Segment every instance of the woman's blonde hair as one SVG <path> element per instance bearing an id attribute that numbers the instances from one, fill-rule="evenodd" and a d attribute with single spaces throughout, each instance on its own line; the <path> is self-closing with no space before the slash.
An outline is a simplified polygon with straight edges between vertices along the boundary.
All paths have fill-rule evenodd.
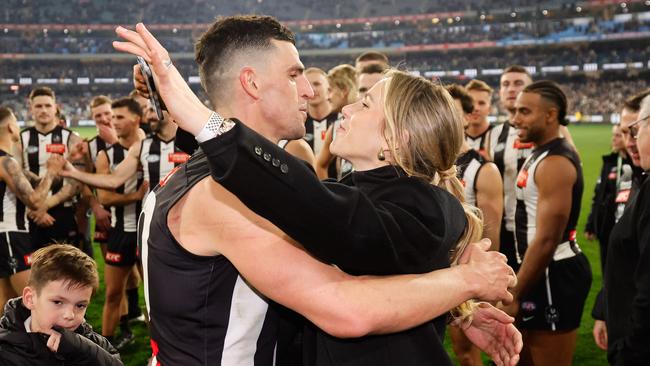
<path id="1" fill-rule="evenodd" d="M 347 92 L 347 98 L 346 105 L 356 102 L 358 98 L 357 81 L 357 71 L 352 65 L 346 64 L 341 64 L 329 70 L 327 76 L 330 85 Z"/>
<path id="2" fill-rule="evenodd" d="M 384 111 L 386 120 L 383 133 L 395 164 L 402 168 L 409 176 L 418 177 L 446 190 L 458 199 L 463 206 L 468 224 L 458 243 L 450 255 L 451 264 L 457 264 L 459 258 L 469 243 L 481 240 L 483 228 L 482 215 L 477 208 L 466 203 L 463 188 L 457 175 L 455 162 L 460 153 L 464 140 L 463 118 L 455 106 L 454 101 L 444 87 L 422 78 L 400 71 L 392 70 L 387 73 L 387 81 L 384 88 Z M 471 320 L 471 313 L 474 303 L 468 302 L 460 305 L 453 314 L 464 320 Z"/>

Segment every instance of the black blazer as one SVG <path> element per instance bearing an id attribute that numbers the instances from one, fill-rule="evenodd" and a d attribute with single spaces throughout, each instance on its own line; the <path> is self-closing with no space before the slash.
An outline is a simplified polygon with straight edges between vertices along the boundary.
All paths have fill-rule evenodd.
<path id="1" fill-rule="evenodd" d="M 251 209 L 272 222 L 304 246 L 306 250 L 324 262 L 335 264 L 348 273 L 380 275 L 427 272 L 449 266 L 449 253 L 454 247 L 465 229 L 467 221 L 459 201 L 446 191 L 418 178 L 409 177 L 399 168 L 388 166 L 365 172 L 355 172 L 338 182 L 330 181 L 320 182 L 310 167 L 241 123 L 237 123 L 233 129 L 219 137 L 205 142 L 200 146 L 208 158 L 213 179 L 235 194 Z M 305 335 L 306 364 L 329 365 L 390 365 L 451 364 L 442 345 L 445 319 L 440 319 L 402 333 L 351 340 L 342 340 L 331 337 L 315 329 Z"/>

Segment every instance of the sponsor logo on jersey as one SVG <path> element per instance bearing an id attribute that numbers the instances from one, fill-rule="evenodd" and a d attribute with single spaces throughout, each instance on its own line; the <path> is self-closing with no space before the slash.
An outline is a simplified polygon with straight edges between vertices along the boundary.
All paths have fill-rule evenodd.
<path id="1" fill-rule="evenodd" d="M 314 138 L 313 134 L 309 133 L 306 133 L 303 138 L 304 140 L 308 141 L 308 142 L 313 140 Z"/>
<path id="2" fill-rule="evenodd" d="M 146 161 L 150 163 L 154 163 L 160 161 L 160 156 L 157 154 L 151 154 L 146 157 Z"/>
<path id="3" fill-rule="evenodd" d="M 66 150 L 66 146 L 63 144 L 57 143 L 53 143 L 51 144 L 47 144 L 46 147 L 46 152 L 49 153 L 63 154 Z"/>
<path id="4" fill-rule="evenodd" d="M 525 188 L 527 184 L 528 176 L 528 170 L 526 169 L 524 169 L 520 171 L 517 177 L 517 187 L 521 188 Z"/>
<path id="5" fill-rule="evenodd" d="M 174 152 L 176 153 L 172 153 L 168 154 L 168 162 L 176 164 L 181 164 L 187 162 L 187 160 L 189 160 L 190 155 L 187 154 L 183 152 Z"/>
<path id="6" fill-rule="evenodd" d="M 120 253 L 108 252 L 107 252 L 105 257 L 106 261 L 117 263 L 121 262 L 122 256 Z"/>
<path id="7" fill-rule="evenodd" d="M 32 253 L 29 253 L 23 257 L 25 265 L 30 266 L 31 266 L 33 261 L 32 260 Z"/>
<path id="8" fill-rule="evenodd" d="M 495 149 L 494 147 L 495 152 L 500 152 L 504 150 L 505 148 L 505 143 L 501 142 L 502 143 L 498 143 L 495 147 Z"/>
<path id="9" fill-rule="evenodd" d="M 521 140 L 517 139 L 516 139 L 513 144 L 513 147 L 516 149 L 531 149 L 534 147 L 533 143 L 524 143 L 519 141 Z"/>
<path id="10" fill-rule="evenodd" d="M 38 152 L 39 148 L 38 146 L 28 146 L 26 150 L 28 154 L 33 154 Z"/>
<path id="11" fill-rule="evenodd" d="M 618 192 L 616 198 L 615 202 L 618 203 L 627 203 L 630 195 L 630 189 L 626 189 Z"/>
<path id="12" fill-rule="evenodd" d="M 526 301 L 521 303 L 521 309 L 528 312 L 532 312 L 532 311 L 536 310 L 536 305 L 534 302 Z"/>

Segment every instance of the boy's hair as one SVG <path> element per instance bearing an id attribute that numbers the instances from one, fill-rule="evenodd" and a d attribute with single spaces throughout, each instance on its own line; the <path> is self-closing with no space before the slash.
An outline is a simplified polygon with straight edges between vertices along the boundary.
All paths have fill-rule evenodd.
<path id="1" fill-rule="evenodd" d="M 139 103 L 135 99 L 127 97 L 125 97 L 112 102 L 111 106 L 113 109 L 125 107 L 132 113 L 136 115 L 141 117 L 144 115 Z"/>
<path id="2" fill-rule="evenodd" d="M 68 288 L 92 287 L 94 295 L 99 285 L 99 280 L 97 268 L 95 261 L 86 254 L 74 246 L 66 244 L 53 244 L 38 250 L 32 254 L 32 261 L 31 270 L 28 282 L 28 286 L 34 288 L 37 293 L 50 282 L 55 281 L 62 280 L 67 283 Z"/>
<path id="3" fill-rule="evenodd" d="M 472 79 L 465 87 L 467 91 L 473 91 L 471 90 L 486 92 L 490 94 L 490 96 L 493 92 L 493 90 L 488 84 L 481 80 L 477 79 Z"/>
<path id="4" fill-rule="evenodd" d="M 103 95 L 99 95 L 94 97 L 91 101 L 90 106 L 91 108 L 95 108 L 101 105 L 106 104 L 112 104 L 112 100 L 107 96 Z"/>
<path id="5" fill-rule="evenodd" d="M 41 87 L 34 88 L 30 93 L 29 95 L 29 99 L 30 101 L 39 96 L 48 96 L 52 98 L 54 100 L 56 100 L 55 93 L 51 88 L 45 86 L 41 86 Z"/>

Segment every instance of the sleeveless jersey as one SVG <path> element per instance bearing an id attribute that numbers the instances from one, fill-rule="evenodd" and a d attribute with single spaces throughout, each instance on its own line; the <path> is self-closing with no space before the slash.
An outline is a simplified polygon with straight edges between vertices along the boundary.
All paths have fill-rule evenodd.
<path id="1" fill-rule="evenodd" d="M 338 118 L 338 113 L 331 113 L 322 120 L 316 120 L 309 115 L 305 123 L 306 131 L 304 138 L 308 143 L 312 149 L 315 156 L 318 156 L 323 147 L 326 135 L 327 130 Z"/>
<path id="2" fill-rule="evenodd" d="M 30 127 L 23 130 L 20 135 L 22 144 L 23 164 L 23 168 L 28 170 L 40 177 L 44 176 L 47 170 L 46 163 L 52 153 L 56 153 L 61 154 L 67 159 L 69 153 L 68 144 L 72 131 L 66 128 L 57 125 L 54 129 L 45 134 L 38 132 L 35 127 Z M 62 180 L 51 186 L 51 193 L 55 193 L 59 191 L 63 185 Z M 73 206 L 73 200 L 62 203 L 67 207 Z"/>
<path id="3" fill-rule="evenodd" d="M 465 199 L 467 203 L 477 207 L 476 194 L 476 187 L 477 177 L 480 170 L 487 161 L 474 149 L 470 149 L 459 157 L 456 162 L 457 168 L 457 175 L 464 188 Z"/>
<path id="4" fill-rule="evenodd" d="M 517 200 L 515 190 L 516 180 L 518 173 L 523 166 L 525 161 L 531 154 L 533 150 L 533 143 L 521 143 L 517 136 L 517 130 L 507 122 L 493 128 L 490 136 L 488 153 L 491 159 L 497 166 L 501 174 L 504 185 L 504 214 L 505 226 L 508 231 L 514 232 L 515 228 L 515 215 Z"/>
<path id="5" fill-rule="evenodd" d="M 516 226 L 515 235 L 517 247 L 523 253 L 531 243 L 536 233 L 536 219 L 538 199 L 538 188 L 535 182 L 535 174 L 538 164 L 549 156 L 563 156 L 570 160 L 576 169 L 576 181 L 572 188 L 572 204 L 568 222 L 564 229 L 560 244 L 568 241 L 571 245 L 575 245 L 576 233 L 576 227 L 580 211 L 583 188 L 583 179 L 581 163 L 577 154 L 564 138 L 558 138 L 536 149 L 526 161 L 517 178 L 516 187 L 517 202 L 516 211 Z"/>
<path id="6" fill-rule="evenodd" d="M 208 162 L 204 154 L 199 150 L 187 163 L 176 168 L 148 195 L 139 221 L 138 240 L 143 266 L 146 302 L 150 320 L 150 331 L 153 354 L 153 365 L 217 365 L 228 366 L 251 365 L 275 365 L 278 314 L 275 306 L 270 306 L 266 299 L 250 287 L 227 258 L 221 255 L 211 256 L 200 256 L 189 253 L 174 239 L 167 225 L 167 217 L 170 210 L 193 186 L 210 174 Z"/>
<path id="7" fill-rule="evenodd" d="M 122 206 L 111 206 L 111 226 L 116 229 L 126 232 L 135 232 L 137 229 L 137 224 L 138 216 L 141 210 L 142 201 L 138 201 Z M 105 150 L 110 168 L 110 172 L 114 172 L 115 168 L 125 157 L 128 152 L 128 148 L 126 148 L 117 142 L 109 148 Z M 135 192 L 140 187 L 143 182 L 142 176 L 142 172 L 140 170 L 127 179 L 125 183 L 119 187 L 115 189 L 116 192 L 122 194 Z"/>
<path id="8" fill-rule="evenodd" d="M 28 232 L 28 223 L 25 206 L 8 187 L 5 181 L 0 181 L 0 232 L 17 231 L 24 232 Z M 11 155 L 0 149 L 0 157 L 6 156 L 10 157 Z"/>
<path id="9" fill-rule="evenodd" d="M 490 124 L 487 129 L 483 133 L 476 137 L 472 137 L 466 134 L 465 135 L 465 141 L 469 144 L 471 148 L 477 151 L 483 155 L 487 150 L 488 144 L 494 125 Z"/>
<path id="10" fill-rule="evenodd" d="M 89 146 L 88 152 L 93 163 L 93 165 L 96 161 L 98 153 L 103 150 L 104 150 L 112 145 L 110 144 L 109 144 L 98 135 L 94 137 L 89 141 L 88 142 L 88 148 Z"/>
<path id="11" fill-rule="evenodd" d="M 152 135 L 142 140 L 141 144 L 139 160 L 144 172 L 144 179 L 149 182 L 150 191 L 172 170 L 177 166 L 186 162 L 190 156 L 175 146 L 175 137 L 168 141 L 164 141 L 156 135 Z"/>

